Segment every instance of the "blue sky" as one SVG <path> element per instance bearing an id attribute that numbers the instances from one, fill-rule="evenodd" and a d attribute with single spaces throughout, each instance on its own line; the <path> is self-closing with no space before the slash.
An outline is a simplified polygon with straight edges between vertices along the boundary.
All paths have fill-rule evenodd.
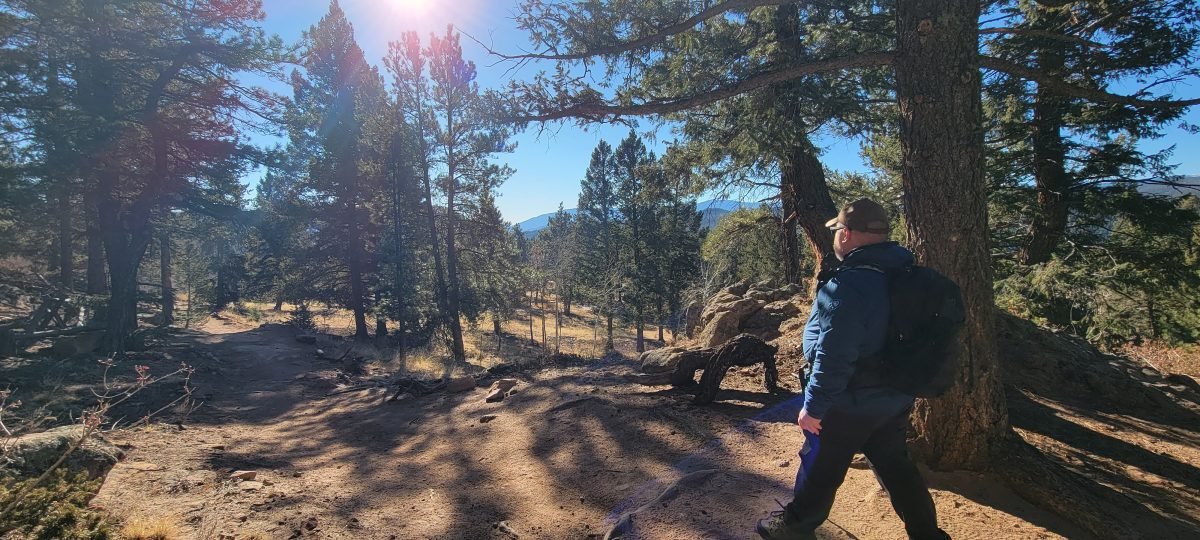
<path id="1" fill-rule="evenodd" d="M 629 128 L 620 126 L 593 126 L 583 130 L 572 123 L 549 124 L 541 133 L 534 127 L 516 136 L 517 150 L 510 154 L 497 155 L 497 160 L 506 162 L 517 172 L 499 189 L 498 206 L 506 220 L 518 222 L 556 209 L 560 202 L 571 209 L 578 199 L 579 184 L 593 149 L 602 138 L 614 144 L 627 134 Z M 430 32 L 444 33 L 447 23 L 500 51 L 517 52 L 529 48 L 527 39 L 510 17 L 519 2 L 512 0 L 340 0 L 340 4 L 354 27 L 357 40 L 371 63 L 381 66 L 389 42 L 398 39 L 403 32 L 415 29 L 425 40 Z M 265 30 L 293 43 L 327 12 L 329 0 L 264 0 Z M 465 58 L 476 61 L 481 88 L 496 88 L 510 80 L 531 78 L 540 68 L 535 63 L 510 72 L 511 64 L 496 62 L 477 44 L 464 35 L 462 42 Z M 1200 139 L 1172 127 L 1165 138 L 1143 144 L 1145 150 L 1156 150 L 1175 144 L 1175 160 L 1180 174 L 1200 174 Z M 857 141 L 823 137 L 817 141 L 825 150 L 823 161 L 827 167 L 837 170 L 865 171 Z M 1177 94 L 1186 97 L 1200 96 L 1200 83 L 1190 87 L 1176 87 Z M 1193 107 L 1186 119 L 1200 125 L 1200 107 Z M 653 129 L 650 121 L 642 121 L 638 132 Z M 260 170 L 247 179 L 252 185 L 258 181 Z M 254 138 L 255 143 L 271 144 L 270 139 Z M 273 90 L 286 94 L 286 87 L 273 85 Z M 663 140 L 651 145 L 661 152 Z"/>

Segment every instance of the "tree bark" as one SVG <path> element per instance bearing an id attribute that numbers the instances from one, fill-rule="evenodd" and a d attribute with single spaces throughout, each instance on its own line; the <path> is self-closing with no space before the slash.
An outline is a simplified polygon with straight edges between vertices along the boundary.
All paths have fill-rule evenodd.
<path id="1" fill-rule="evenodd" d="M 539 311 L 541 322 L 541 326 L 542 346 L 544 349 L 548 348 L 548 338 L 546 326 L 545 306 L 546 302 L 545 297 L 545 286 L 543 282 L 542 286 L 539 290 L 538 295 Z"/>
<path id="2" fill-rule="evenodd" d="M 162 319 L 161 326 L 166 327 L 171 326 L 174 322 L 175 300 L 175 291 L 173 283 L 172 260 L 172 243 L 168 232 L 162 231 L 159 235 L 161 296 Z"/>
<path id="3" fill-rule="evenodd" d="M 1150 291 L 1144 291 L 1146 302 L 1147 317 L 1151 333 L 1151 338 L 1155 340 L 1159 339 L 1162 333 L 1158 319 L 1158 310 L 1152 294 Z"/>
<path id="4" fill-rule="evenodd" d="M 352 202 L 348 210 L 351 218 L 350 229 L 351 236 L 349 250 L 348 270 L 351 289 L 350 307 L 353 312 L 355 327 L 355 339 L 365 339 L 369 337 L 369 333 L 366 321 L 365 288 L 363 281 L 363 271 L 365 252 L 363 245 L 362 232 L 360 228 L 359 210 L 356 203 Z"/>
<path id="5" fill-rule="evenodd" d="M 798 209 L 795 198 L 795 192 L 785 179 L 781 182 L 780 195 L 782 212 L 780 222 L 779 237 L 784 278 L 786 284 L 799 283 L 800 277 L 797 227 Z M 786 165 L 783 170 L 788 170 Z"/>
<path id="6" fill-rule="evenodd" d="M 938 469 L 985 469 L 999 451 L 1006 434 L 1010 434 L 993 330 L 994 304 L 984 175 L 981 86 L 978 58 L 978 33 L 979 3 L 972 0 L 911 0 L 896 3 L 898 42 L 895 70 L 901 125 L 903 200 L 910 243 L 920 262 L 940 270 L 960 285 L 969 313 L 956 385 L 942 398 L 918 401 L 913 415 L 917 449 L 931 466 Z"/>
<path id="7" fill-rule="evenodd" d="M 530 343 L 535 346 L 537 344 L 534 333 L 534 292 L 530 289 L 527 293 L 529 298 L 529 306 L 528 310 Z"/>
<path id="8" fill-rule="evenodd" d="M 404 225 L 401 215 L 402 194 L 401 183 L 402 173 L 407 179 L 407 174 L 401 172 L 409 169 L 404 168 L 401 162 L 401 157 L 403 153 L 403 145 L 398 132 L 393 137 L 391 153 L 392 205 L 393 233 L 393 248 L 395 259 L 393 266 L 394 271 L 392 288 L 395 305 L 395 313 L 398 324 L 396 335 L 397 354 L 401 362 L 404 362 L 406 355 L 405 319 L 408 312 L 407 305 L 409 300 L 406 296 L 408 288 L 403 286 L 404 266 Z"/>
<path id="9" fill-rule="evenodd" d="M 107 320 L 106 351 L 120 354 L 126 351 L 129 336 L 137 329 L 137 277 L 139 264 L 152 237 L 148 218 L 144 212 L 130 211 L 127 216 L 120 216 L 117 209 L 118 201 L 108 200 L 101 204 L 100 220 L 111 281 L 109 300 L 107 308 Z M 101 187 L 106 193 L 115 188 L 115 174 L 107 171 L 100 174 L 107 179 L 101 181 Z"/>
<path id="10" fill-rule="evenodd" d="M 827 221 L 837 215 L 837 208 L 831 197 L 825 177 L 823 166 L 810 145 L 794 147 L 784 165 L 782 177 L 784 191 L 793 202 L 796 215 L 796 222 L 803 231 L 814 259 L 813 282 L 816 282 L 815 276 L 827 262 L 826 257 L 833 252 L 832 235 L 824 225 Z M 798 280 L 788 283 L 798 283 L 799 259 L 794 262 Z M 794 226 L 790 237 L 795 244 Z M 785 220 L 791 216 L 785 215 Z"/>
<path id="11" fill-rule="evenodd" d="M 379 307 L 382 303 L 381 293 L 376 290 L 374 294 L 376 317 L 375 339 L 380 340 L 386 337 L 388 333 L 387 329 L 386 318 L 383 311 Z"/>
<path id="12" fill-rule="evenodd" d="M 465 364 L 465 351 L 460 316 L 460 285 L 458 275 L 458 258 L 456 242 L 456 223 L 457 219 L 455 201 L 458 186 L 457 165 L 454 147 L 456 136 L 454 129 L 454 116 L 455 108 L 453 103 L 448 103 L 447 108 L 447 203 L 446 248 L 449 322 L 452 338 L 452 353 L 455 363 Z"/>
<path id="13" fill-rule="evenodd" d="M 781 246 L 783 250 L 785 281 L 790 284 L 800 284 L 800 250 L 796 233 L 798 226 L 803 230 L 814 258 L 814 287 L 816 282 L 815 276 L 822 269 L 826 255 L 832 252 L 832 236 L 823 225 L 838 212 L 829 193 L 823 167 L 813 146 L 804 133 L 805 119 L 793 100 L 800 99 L 799 78 L 779 83 L 781 97 L 784 101 L 775 105 L 782 115 L 787 116 L 796 141 L 781 155 Z M 795 65 L 803 62 L 804 48 L 801 32 L 803 27 L 797 3 L 777 7 L 774 22 L 774 29 L 779 46 L 775 60 L 782 65 Z"/>
<path id="14" fill-rule="evenodd" d="M 63 287 L 69 290 L 73 290 L 74 274 L 74 264 L 72 215 L 73 211 L 69 186 L 63 185 L 58 199 L 59 225 L 58 237 L 59 249 L 59 280 Z"/>
<path id="15" fill-rule="evenodd" d="M 446 285 L 445 271 L 443 263 L 437 230 L 435 206 L 433 200 L 429 158 L 430 151 L 425 139 L 423 97 L 423 84 L 418 84 L 416 100 L 417 108 L 415 112 L 420 149 L 420 161 L 422 169 L 422 183 L 430 242 L 430 248 L 434 265 L 435 300 L 438 308 L 439 317 L 446 318 L 448 310 L 448 293 Z"/>
<path id="16" fill-rule="evenodd" d="M 613 337 L 613 316 L 611 313 L 606 316 L 607 322 L 607 338 L 605 346 L 605 350 L 611 350 L 615 348 Z"/>
<path id="17" fill-rule="evenodd" d="M 1037 210 L 1030 225 L 1029 237 L 1018 256 L 1018 260 L 1025 265 L 1033 265 L 1047 262 L 1063 236 L 1068 222 L 1071 180 L 1065 168 L 1066 149 L 1061 132 L 1063 124 L 1063 98 L 1052 93 L 1043 85 L 1039 85 L 1035 97 L 1032 140 L 1034 156 L 1034 172 L 1037 197 Z M 1060 45 L 1049 45 L 1039 52 L 1039 69 L 1050 74 L 1061 74 L 1064 68 L 1064 56 Z"/>
<path id="18" fill-rule="evenodd" d="M 498 316 L 494 314 L 493 319 L 493 331 L 496 338 L 496 351 L 498 355 L 500 351 L 502 346 L 502 333 L 501 322 Z"/>
<path id="19" fill-rule="evenodd" d="M 87 282 L 86 293 L 93 295 L 103 294 L 108 290 L 104 245 L 98 222 L 98 215 L 94 202 L 89 203 L 85 201 L 87 217 L 86 226 L 87 254 Z M 91 195 L 84 198 L 91 199 Z"/>

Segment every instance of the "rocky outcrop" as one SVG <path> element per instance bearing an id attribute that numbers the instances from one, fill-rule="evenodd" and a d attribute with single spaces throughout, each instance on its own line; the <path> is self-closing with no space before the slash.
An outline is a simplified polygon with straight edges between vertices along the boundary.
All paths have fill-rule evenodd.
<path id="1" fill-rule="evenodd" d="M 700 316 L 699 328 L 696 333 L 698 344 L 704 347 L 718 347 L 739 334 L 748 333 L 768 341 L 778 338 L 781 334 L 780 326 L 802 315 L 808 303 L 804 296 L 802 287 L 794 284 L 774 289 L 767 281 L 751 285 L 742 282 L 723 289 L 708 302 Z"/>
<path id="2" fill-rule="evenodd" d="M 77 425 L 54 428 L 44 432 L 25 435 L 14 438 L 4 458 L 8 460 L 7 464 L 0 463 L 0 473 L 21 478 L 30 478 L 39 476 L 48 469 L 77 441 L 82 437 L 84 427 Z M 89 479 L 104 477 L 124 455 L 121 450 L 99 435 L 93 433 L 83 444 L 69 455 L 62 466 L 72 473 L 87 472 Z"/>

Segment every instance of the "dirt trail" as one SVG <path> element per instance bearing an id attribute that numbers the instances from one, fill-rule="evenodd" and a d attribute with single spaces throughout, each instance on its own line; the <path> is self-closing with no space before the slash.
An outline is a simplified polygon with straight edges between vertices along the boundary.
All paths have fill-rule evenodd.
<path id="1" fill-rule="evenodd" d="M 334 365 L 313 355 L 314 346 L 297 343 L 286 326 L 268 326 L 251 330 L 218 324 L 180 338 L 200 359 L 195 382 L 205 402 L 180 428 L 167 424 L 114 434 L 115 442 L 128 446 L 129 458 L 114 469 L 94 503 L 122 517 L 165 517 L 176 521 L 194 538 L 378 538 L 383 539 L 600 538 L 626 514 L 640 508 L 625 524 L 625 539 L 752 538 L 753 523 L 787 498 L 797 463 L 796 403 L 762 393 L 753 369 L 732 372 L 718 403 L 696 409 L 686 393 L 631 384 L 622 377 L 635 369 L 627 360 L 556 366 L 518 373 L 517 393 L 500 403 L 484 403 L 484 387 L 460 394 L 439 394 L 387 403 L 383 389 L 327 396 L 335 381 Z M 954 538 L 1088 538 L 1086 534 L 1037 509 L 983 476 L 958 473 L 929 475 L 942 523 Z M 820 532 L 827 538 L 901 539 L 903 529 L 870 471 L 862 463 L 850 471 L 830 521 Z M 232 470 L 256 470 L 255 482 L 236 484 L 227 479 Z M 713 471 L 690 476 L 664 496 L 667 486 L 695 471 Z"/>

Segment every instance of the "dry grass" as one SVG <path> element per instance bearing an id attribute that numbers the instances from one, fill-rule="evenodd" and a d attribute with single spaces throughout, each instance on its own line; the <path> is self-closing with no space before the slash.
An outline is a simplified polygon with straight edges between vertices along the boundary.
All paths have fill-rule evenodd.
<path id="1" fill-rule="evenodd" d="M 178 540 L 183 536 L 178 526 L 172 521 L 167 518 L 157 518 L 153 519 L 141 518 L 134 518 L 127 522 L 120 531 L 120 537 L 125 540 Z"/>
<path id="2" fill-rule="evenodd" d="M 1185 375 L 1200 380 L 1200 346 L 1192 345 L 1180 347 L 1171 347 L 1160 343 L 1148 342 L 1141 345 L 1128 344 L 1120 350 L 1125 355 L 1142 360 L 1150 364 L 1163 373 Z"/>
<path id="3" fill-rule="evenodd" d="M 572 315 L 561 317 L 561 327 L 555 328 L 555 304 L 551 299 L 536 306 L 531 315 L 527 308 L 518 310 L 512 318 L 502 322 L 499 340 L 493 331 L 491 319 L 486 316 L 474 326 L 463 320 L 465 354 L 469 364 L 485 368 L 500 364 L 526 364 L 538 362 L 556 353 L 596 358 L 604 354 L 605 322 L 585 306 L 572 306 Z M 370 370 L 438 377 L 462 375 L 471 369 L 453 365 L 445 338 L 435 338 L 429 345 L 409 350 L 402 361 L 395 349 L 382 349 L 366 343 L 354 344 L 352 355 L 364 357 Z M 319 332 L 345 336 L 353 334 L 353 314 L 349 310 L 313 305 L 311 309 Z M 260 302 L 246 302 L 244 306 L 262 313 L 258 321 L 251 321 L 229 309 L 222 316 L 248 326 L 269 323 L 285 323 L 295 306 L 285 303 L 279 312 L 271 311 L 274 303 Z M 636 356 L 634 327 L 618 325 L 613 328 L 616 351 L 627 357 Z M 653 349 L 658 333 L 657 326 L 647 325 L 645 336 L 649 347 Z M 340 357 L 345 349 L 330 351 L 332 357 Z M 533 340 L 529 337 L 532 318 Z M 672 343 L 667 331 L 667 342 Z"/>

